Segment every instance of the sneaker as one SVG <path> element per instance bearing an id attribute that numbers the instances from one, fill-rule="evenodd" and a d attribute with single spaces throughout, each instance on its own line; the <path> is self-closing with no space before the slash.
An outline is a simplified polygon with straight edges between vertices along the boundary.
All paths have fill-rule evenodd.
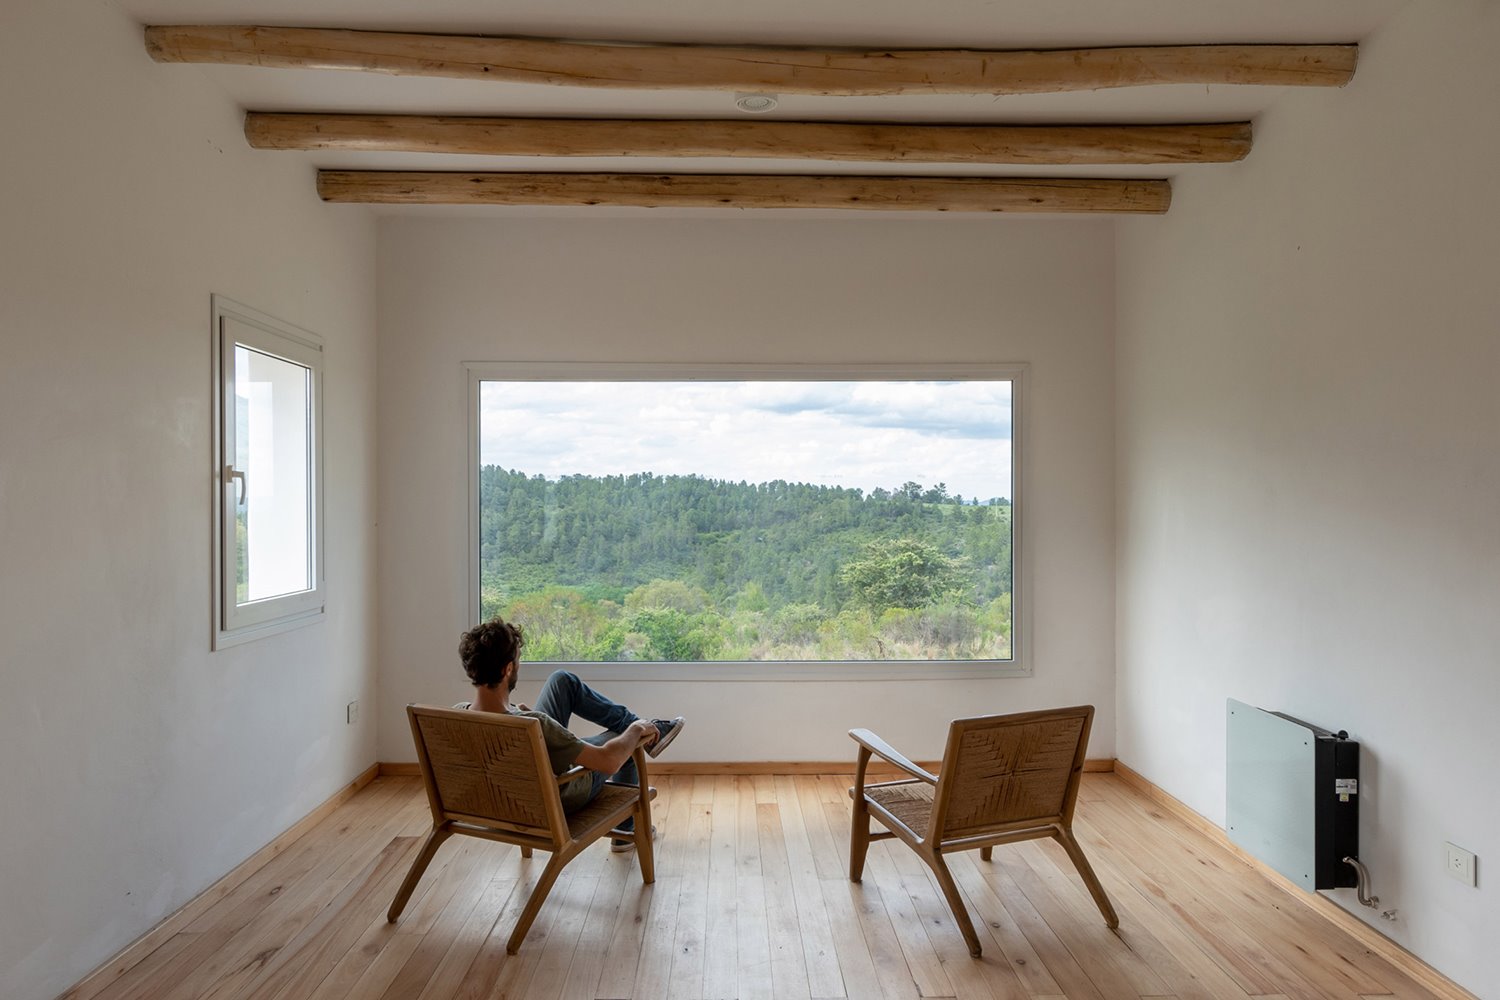
<path id="1" fill-rule="evenodd" d="M 634 849 L 636 845 L 633 838 L 629 839 L 614 838 L 611 841 L 610 851 L 614 853 L 622 853 Z M 653 842 L 657 837 L 657 827 L 652 823 L 651 830 L 651 835 Z M 611 832 L 618 833 L 623 833 L 627 831 L 616 830 Z"/>
<path id="2" fill-rule="evenodd" d="M 654 758 L 658 756 L 676 737 L 685 725 L 685 717 L 679 716 L 671 720 L 655 719 L 650 721 L 657 728 L 659 735 L 657 740 L 646 749 L 647 755 Z"/>

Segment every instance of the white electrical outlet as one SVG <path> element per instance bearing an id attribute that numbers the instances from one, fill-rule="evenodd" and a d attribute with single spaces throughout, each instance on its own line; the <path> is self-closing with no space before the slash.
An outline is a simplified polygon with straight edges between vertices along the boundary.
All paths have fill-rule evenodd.
<path id="1" fill-rule="evenodd" d="M 1476 886 L 1476 858 L 1473 853 L 1450 843 L 1446 843 L 1446 869 L 1449 876 L 1471 887 Z"/>
<path id="2" fill-rule="evenodd" d="M 346 724 L 353 725 L 358 721 L 359 705 L 358 700 L 349 702 L 346 706 Z"/>

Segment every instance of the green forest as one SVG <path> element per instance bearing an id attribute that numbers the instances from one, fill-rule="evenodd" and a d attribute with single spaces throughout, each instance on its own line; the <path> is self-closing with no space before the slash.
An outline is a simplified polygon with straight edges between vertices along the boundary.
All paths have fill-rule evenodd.
<path id="1" fill-rule="evenodd" d="M 521 625 L 526 635 L 525 659 L 545 661 L 836 660 L 1010 658 L 1012 614 L 1011 505 L 1004 498 L 979 499 L 950 495 L 942 482 L 930 488 L 914 482 L 869 490 L 776 481 L 749 484 L 686 475 L 564 476 L 554 480 L 487 464 L 480 475 L 481 607 L 485 619 L 498 614 Z"/>

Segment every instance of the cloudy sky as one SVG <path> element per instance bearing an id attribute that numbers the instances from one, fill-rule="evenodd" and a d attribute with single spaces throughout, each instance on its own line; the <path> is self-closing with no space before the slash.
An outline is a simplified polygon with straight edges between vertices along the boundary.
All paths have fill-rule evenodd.
<path id="1" fill-rule="evenodd" d="M 943 481 L 951 494 L 982 499 L 1011 496 L 1011 386 L 1009 382 L 512 382 L 486 381 L 481 386 L 481 462 L 551 478 L 572 474 L 686 474 L 753 483 L 779 479 L 858 488 L 894 487 L 912 479 L 927 488 Z"/>

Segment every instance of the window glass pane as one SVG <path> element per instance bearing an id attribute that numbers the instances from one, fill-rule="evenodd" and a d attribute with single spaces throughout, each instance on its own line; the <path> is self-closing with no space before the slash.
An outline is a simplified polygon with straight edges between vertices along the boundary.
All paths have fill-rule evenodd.
<path id="1" fill-rule="evenodd" d="M 309 368 L 237 344 L 235 348 L 234 467 L 245 475 L 234 506 L 236 606 L 312 589 L 309 449 L 310 415 Z"/>
<path id="2" fill-rule="evenodd" d="M 803 381 L 641 382 L 484 380 L 479 391 L 479 556 L 481 613 L 518 621 L 526 630 L 528 660 L 629 661 L 1011 660 L 1012 656 L 1012 383 L 1008 381 Z"/>

